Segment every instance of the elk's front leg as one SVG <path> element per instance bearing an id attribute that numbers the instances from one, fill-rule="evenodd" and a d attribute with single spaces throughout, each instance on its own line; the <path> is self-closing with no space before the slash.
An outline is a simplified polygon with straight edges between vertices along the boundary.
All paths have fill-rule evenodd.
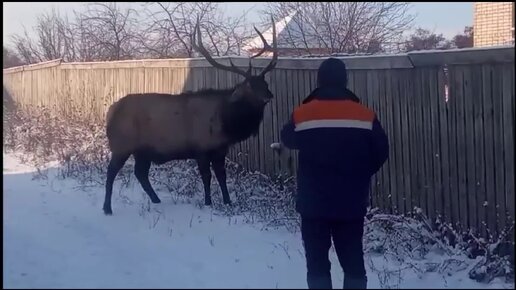
<path id="1" fill-rule="evenodd" d="M 212 167 L 214 171 L 221 190 L 224 204 L 230 205 L 231 203 L 226 181 L 227 176 L 226 175 L 225 164 L 225 160 L 227 149 L 223 149 L 213 154 L 212 159 Z"/>

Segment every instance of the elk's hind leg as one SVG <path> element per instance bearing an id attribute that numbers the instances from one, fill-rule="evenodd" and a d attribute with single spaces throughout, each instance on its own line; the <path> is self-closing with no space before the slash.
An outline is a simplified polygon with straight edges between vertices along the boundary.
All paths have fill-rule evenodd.
<path id="1" fill-rule="evenodd" d="M 153 189 L 149 181 L 148 177 L 151 164 L 150 158 L 145 154 L 139 153 L 134 154 L 135 162 L 135 169 L 134 173 L 145 192 L 147 193 L 153 203 L 160 203 L 161 201 Z"/>
<path id="2" fill-rule="evenodd" d="M 116 177 L 121 168 L 122 168 L 130 155 L 123 155 L 113 154 L 109 163 L 107 171 L 107 176 L 105 190 L 105 199 L 103 207 L 103 210 L 106 215 L 112 215 L 112 209 L 111 204 L 113 184 Z"/>
<path id="3" fill-rule="evenodd" d="M 227 152 L 227 148 L 223 148 L 214 152 L 211 157 L 212 166 L 214 171 L 221 190 L 224 204 L 230 205 L 231 202 L 227 186 L 226 178 L 227 178 L 225 167 L 225 159 Z"/>
<path id="4" fill-rule="evenodd" d="M 212 205 L 211 194 L 211 187 L 210 189 L 212 175 L 211 172 L 210 166 L 210 162 L 209 158 L 206 157 L 208 156 L 202 156 L 197 159 L 197 161 L 199 170 L 204 187 L 205 197 L 205 205 L 208 206 Z"/>

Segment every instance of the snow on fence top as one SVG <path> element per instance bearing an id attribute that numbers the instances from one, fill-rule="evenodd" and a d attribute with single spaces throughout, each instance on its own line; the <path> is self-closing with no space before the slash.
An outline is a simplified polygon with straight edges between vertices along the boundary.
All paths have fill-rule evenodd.
<path id="1" fill-rule="evenodd" d="M 332 56 L 345 61 L 348 69 L 386 69 L 409 68 L 450 64 L 464 64 L 493 63 L 514 62 L 515 45 L 494 47 L 441 50 L 428 50 L 397 54 L 354 55 L 348 56 Z M 173 68 L 202 67 L 212 67 L 204 58 L 182 58 L 180 59 L 149 59 L 100 62 L 75 62 L 65 63 L 60 59 L 34 64 L 4 69 L 4 74 L 56 66 L 60 66 L 61 69 L 86 69 L 146 67 L 166 67 Z M 276 69 L 317 69 L 322 61 L 329 57 L 280 57 Z M 236 66 L 248 67 L 249 58 L 240 56 L 213 57 L 228 66 L 230 58 Z M 269 58 L 257 58 L 252 61 L 254 67 L 263 68 L 270 62 Z"/>

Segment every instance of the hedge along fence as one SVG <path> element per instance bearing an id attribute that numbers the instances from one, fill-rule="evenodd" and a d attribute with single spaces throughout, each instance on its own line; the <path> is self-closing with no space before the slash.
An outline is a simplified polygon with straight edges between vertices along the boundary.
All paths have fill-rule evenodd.
<path id="1" fill-rule="evenodd" d="M 477 229 L 485 234 L 486 228 L 495 233 L 514 222 L 514 46 L 485 49 L 471 49 L 422 52 L 384 56 L 342 57 L 349 70 L 349 85 L 367 106 L 375 110 L 389 136 L 390 144 L 390 159 L 373 179 L 371 191 L 373 205 L 397 213 L 407 213 L 417 206 L 434 219 L 441 216 L 443 221 L 466 228 Z M 166 60 L 139 60 L 89 63 L 63 63 L 59 60 L 4 70 L 4 85 L 17 103 L 24 107 L 46 106 L 65 117 L 78 107 L 92 122 L 103 122 L 109 105 L 126 94 L 147 92 L 176 93 L 204 88 L 226 88 L 234 86 L 242 78 L 232 73 L 212 68 L 204 59 L 170 59 Z M 289 59 L 280 57 L 277 67 L 266 76 L 275 98 L 266 108 L 264 120 L 258 135 L 234 146 L 228 157 L 251 170 L 256 170 L 273 176 L 294 174 L 297 164 L 295 153 L 287 151 L 278 156 L 268 145 L 279 141 L 279 131 L 294 109 L 316 86 L 316 71 L 323 59 L 317 58 Z M 255 74 L 268 64 L 269 58 L 253 59 Z M 232 58 L 235 65 L 245 68 L 249 64 L 246 58 Z M 228 58 L 218 58 L 222 62 L 229 65 Z"/>

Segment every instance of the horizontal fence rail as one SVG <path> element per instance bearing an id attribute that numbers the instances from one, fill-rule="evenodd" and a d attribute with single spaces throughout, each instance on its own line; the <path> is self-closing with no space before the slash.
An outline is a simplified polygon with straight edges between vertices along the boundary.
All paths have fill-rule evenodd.
<path id="1" fill-rule="evenodd" d="M 445 51 L 432 51 L 393 55 L 342 57 L 349 70 L 349 86 L 365 104 L 375 111 L 389 136 L 390 158 L 371 183 L 371 196 L 373 205 L 396 213 L 408 213 L 416 207 L 421 208 L 428 216 L 464 228 L 475 229 L 485 234 L 487 230 L 497 232 L 514 222 L 514 138 L 515 122 L 514 67 L 514 46 L 485 49 L 469 49 Z M 93 122 L 103 122 L 108 108 L 113 102 L 129 93 L 159 92 L 176 94 L 185 91 L 206 88 L 230 88 L 241 80 L 240 76 L 213 68 L 203 59 L 173 59 L 169 60 L 140 60 L 88 63 L 63 63 L 59 60 L 3 70 L 4 87 L 21 107 L 44 106 L 65 117 L 79 108 Z M 306 59 L 280 58 L 276 69 L 265 75 L 275 98 L 266 108 L 264 120 L 258 135 L 235 145 L 228 156 L 248 168 L 273 176 L 294 174 L 297 167 L 296 152 L 288 151 L 278 155 L 270 147 L 271 143 L 279 142 L 279 132 L 293 110 L 316 86 L 316 71 L 323 59 Z M 254 72 L 258 73 L 270 60 L 261 58 L 253 60 Z M 232 61 L 243 69 L 247 67 L 249 59 L 236 57 Z M 219 58 L 219 61 L 229 63 L 228 58 Z"/>

